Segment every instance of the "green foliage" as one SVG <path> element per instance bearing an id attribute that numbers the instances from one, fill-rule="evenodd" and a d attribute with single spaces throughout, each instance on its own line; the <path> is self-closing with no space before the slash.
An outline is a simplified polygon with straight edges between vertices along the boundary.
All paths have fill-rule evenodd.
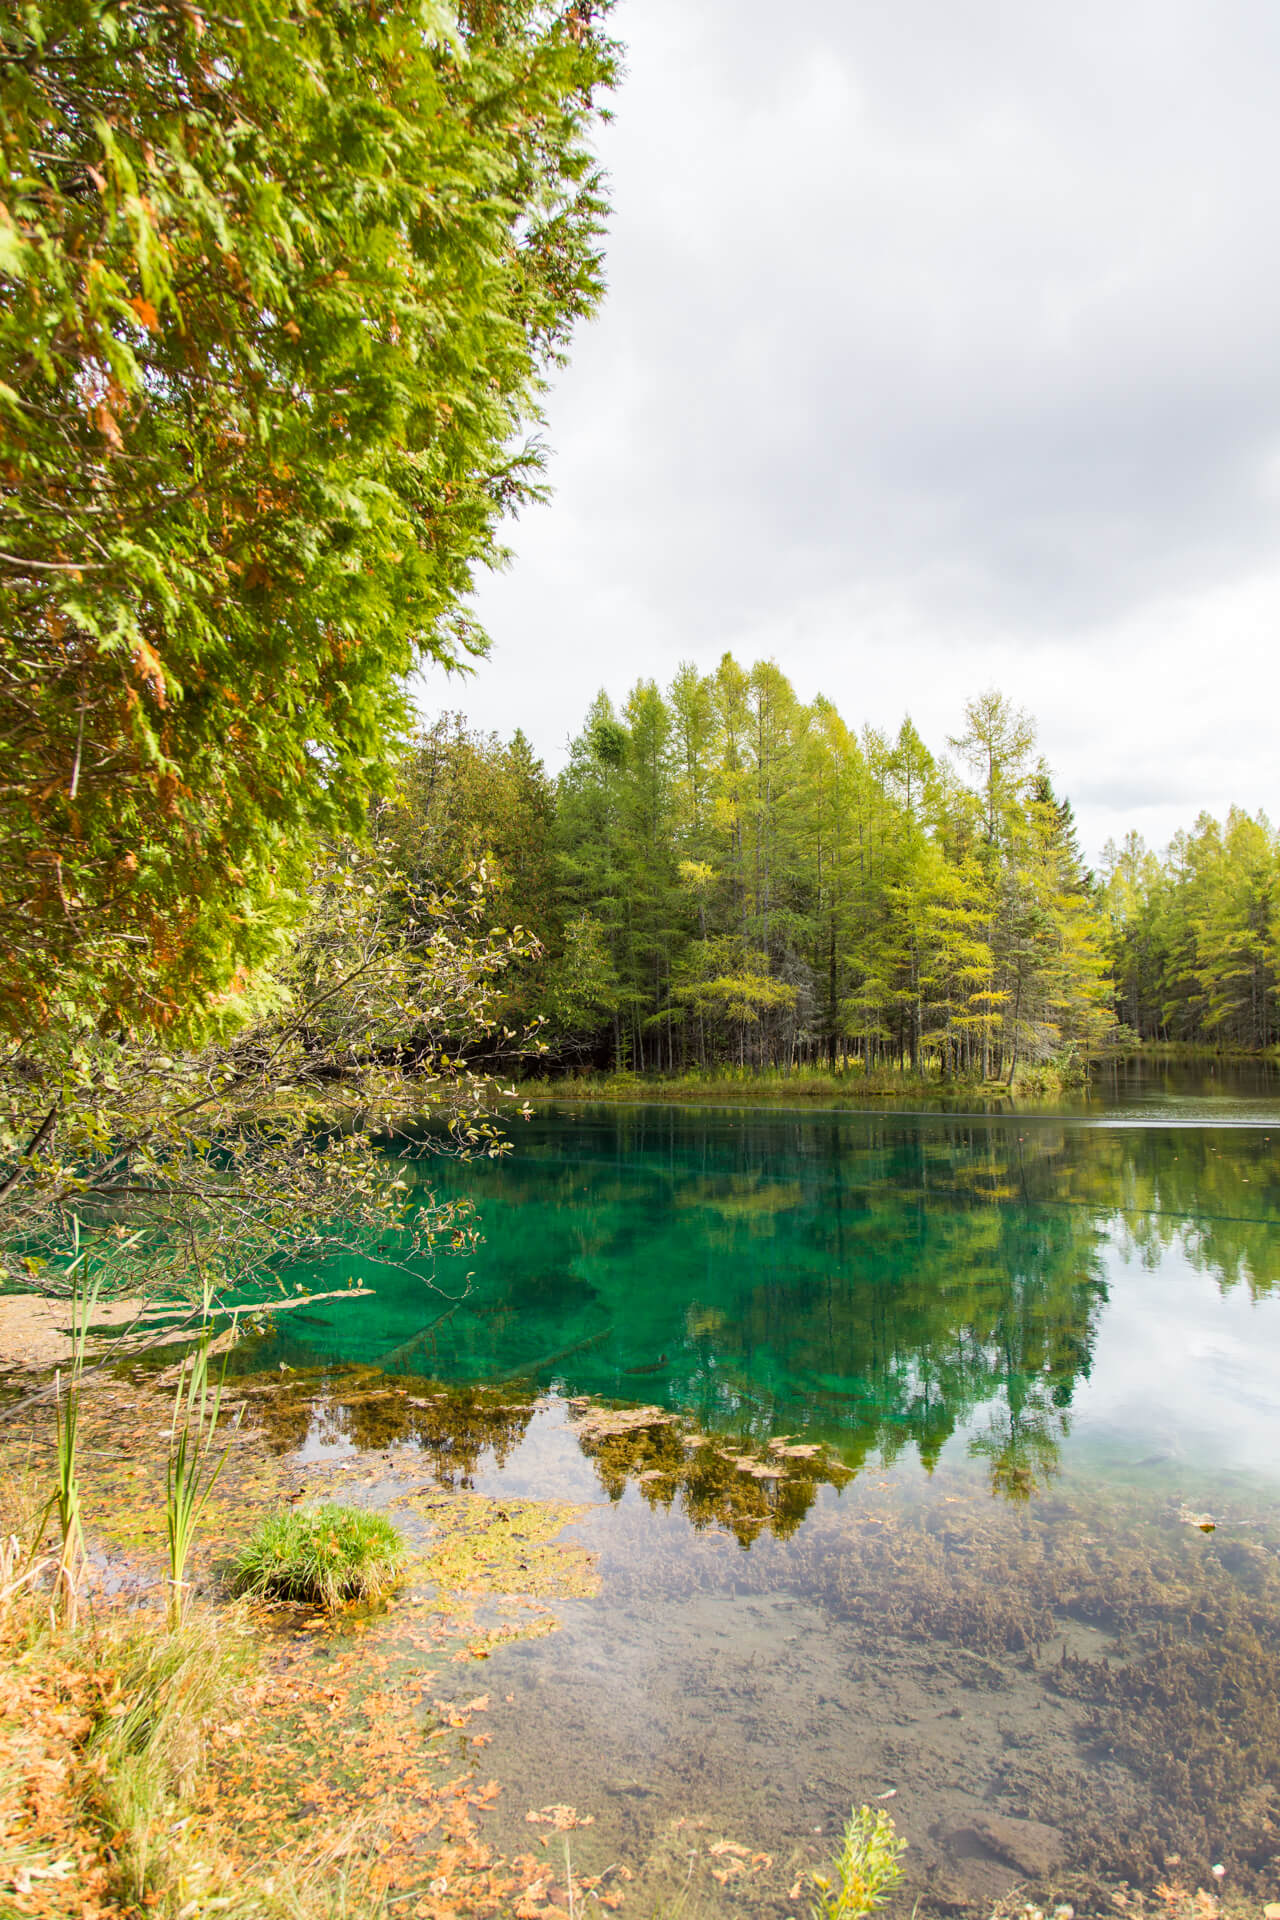
<path id="1" fill-rule="evenodd" d="M 404 1551 L 398 1532 L 383 1515 L 335 1505 L 291 1509 L 262 1522 L 235 1561 L 231 1576 L 234 1591 L 254 1597 L 270 1597 L 318 1604 L 330 1610 L 346 1599 L 378 1600 L 393 1588 L 403 1567 Z"/>
<path id="2" fill-rule="evenodd" d="M 561 1051 L 578 1036 L 589 1035 L 611 1017 L 620 1003 L 620 988 L 604 927 L 590 912 L 584 911 L 568 920 L 543 976 L 534 1004 L 560 1042 Z"/>
<path id="3" fill-rule="evenodd" d="M 397 1128 L 427 1101 L 452 1125 L 452 1151 L 491 1154 L 506 1150 L 493 1119 L 493 1073 L 510 1043 L 493 1031 L 502 974 L 529 949 L 527 935 L 485 927 L 485 882 L 474 875 L 455 896 L 420 891 L 382 849 L 343 843 L 314 872 L 305 920 L 276 975 L 240 1000 L 241 1025 L 225 1039 L 188 1052 L 170 1051 L 152 1036 L 86 1033 L 67 1057 L 54 1036 L 47 1051 L 0 1052 L 0 1151 L 9 1165 L 0 1180 L 0 1271 L 49 1293 L 69 1291 L 67 1260 L 82 1258 L 105 1293 L 169 1293 L 209 1306 L 250 1280 L 270 1283 L 274 1265 L 317 1261 L 339 1250 L 408 1261 L 441 1240 L 464 1244 L 468 1210 L 460 1203 L 439 1204 L 391 1152 Z M 489 1057 L 475 1066 L 460 1056 L 478 1043 Z"/>
<path id="4" fill-rule="evenodd" d="M 489 908 L 495 920 L 520 919 L 531 925 L 544 926 L 551 907 L 549 828 L 554 810 L 554 789 L 521 732 L 506 745 L 495 735 L 472 735 L 459 716 L 446 714 L 416 734 L 396 768 L 395 777 L 378 820 L 378 838 L 400 872 L 419 890 L 449 891 L 466 871 L 485 868 Z"/>
<path id="5" fill-rule="evenodd" d="M 1223 1048 L 1266 1049 L 1280 1040 L 1280 836 L 1263 814 L 1253 816 L 1233 808 L 1223 823 L 1202 814 L 1191 831 L 1177 834 L 1162 859 L 1148 849 L 1137 834 L 1130 834 L 1121 847 L 1109 843 L 1104 858 L 1119 1012 L 1140 1038 Z"/>
<path id="6" fill-rule="evenodd" d="M 317 836 L 354 824 L 404 725 L 403 679 L 422 658 L 457 664 L 485 645 L 461 608 L 477 568 L 497 562 L 500 517 L 538 492 L 541 451 L 521 438 L 537 422 L 545 375 L 600 292 L 601 185 L 584 141 L 616 59 L 595 0 L 465 0 L 457 17 L 436 0 L 252 0 L 220 13 L 146 0 L 31 0 L 0 20 L 0 582 L 0 792 L 0 1023 L 24 1038 L 59 1021 L 198 1026 L 202 1008 L 277 951 Z"/>
<path id="7" fill-rule="evenodd" d="M 902 1880 L 900 1859 L 907 1842 L 898 1836 L 888 1813 L 865 1806 L 852 1810 L 844 1830 L 841 1850 L 829 1875 L 812 1873 L 816 1896 L 809 1909 L 813 1920 L 862 1920 L 883 1905 Z"/>
<path id="8" fill-rule="evenodd" d="M 543 1039 L 566 1062 L 582 1057 L 636 1072 L 857 1065 L 984 1077 L 1097 1054 L 1112 1031 L 1104 913 L 1077 846 L 1071 812 L 1033 756 L 1031 724 L 994 691 L 969 704 L 957 747 L 976 780 L 971 788 L 929 751 L 908 719 L 893 741 L 869 729 L 855 737 L 826 699 L 805 706 L 772 662 L 745 669 L 727 655 L 711 675 L 683 665 L 666 694 L 642 679 L 619 710 L 601 693 L 590 709 L 553 796 L 540 786 L 535 807 L 518 801 L 505 763 L 516 749 L 460 733 L 432 733 L 430 818 L 446 824 L 450 844 L 480 851 L 514 877 L 511 845 L 518 839 L 526 882 L 512 878 L 512 904 L 546 948 L 537 966 L 521 973 L 512 1012 L 544 1019 Z"/>

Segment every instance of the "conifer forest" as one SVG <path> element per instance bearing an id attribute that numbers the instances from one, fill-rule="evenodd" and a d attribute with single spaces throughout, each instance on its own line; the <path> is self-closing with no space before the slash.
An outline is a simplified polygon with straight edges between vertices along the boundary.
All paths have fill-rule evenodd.
<path id="1" fill-rule="evenodd" d="M 381 826 L 411 865 L 438 878 L 482 862 L 499 916 L 530 928 L 541 947 L 509 983 L 508 1020 L 537 1023 L 553 1061 L 660 1074 L 719 1066 L 784 1068 L 845 1063 L 1007 1079 L 1034 1065 L 1080 1066 L 1138 1040 L 1251 1051 L 1273 1044 L 1280 1002 L 1280 839 L 1263 816 L 1203 817 L 1160 855 L 1131 835 L 1093 871 L 1082 853 L 1067 792 L 1037 752 L 1034 723 L 995 691 L 969 701 L 954 736 L 930 748 L 907 718 L 893 737 L 849 724 L 824 698 L 805 705 L 775 663 L 744 667 L 727 654 L 712 674 L 683 667 L 666 690 L 642 679 L 620 706 L 601 694 L 581 721 L 562 774 L 549 778 L 521 733 L 504 743 L 444 716 L 418 736 L 385 809 Z"/>

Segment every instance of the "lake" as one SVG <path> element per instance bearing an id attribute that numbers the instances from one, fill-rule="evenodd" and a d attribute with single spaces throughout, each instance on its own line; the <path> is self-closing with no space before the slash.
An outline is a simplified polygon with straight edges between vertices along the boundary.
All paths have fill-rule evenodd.
<path id="1" fill-rule="evenodd" d="M 477 1205 L 482 1244 L 420 1268 L 353 1256 L 284 1280 L 320 1290 L 362 1278 L 375 1295 L 282 1313 L 236 1364 L 297 1371 L 287 1443 L 304 1459 L 408 1449 L 483 1492 L 588 1501 L 575 1533 L 600 1555 L 601 1595 L 564 1604 L 560 1632 L 494 1655 L 491 1766 L 506 1784 L 494 1832 L 520 1845 L 522 1809 L 562 1800 L 595 1814 L 576 1842 L 585 1861 L 628 1858 L 655 1899 L 678 1892 L 687 1831 L 711 1832 L 781 1860 L 813 1857 L 856 1801 L 884 1804 L 908 1839 L 910 1877 L 934 1905 L 991 1902 L 1018 1879 L 1067 1885 L 1184 1878 L 1272 1898 L 1280 1888 L 1280 1081 L 1267 1068 L 1118 1070 L 1057 1110 L 933 1111 L 650 1106 L 548 1109 L 517 1129 L 509 1158 L 463 1165 L 427 1152 L 405 1162 L 409 1178 Z M 724 1906 L 787 1910 L 785 1899 L 727 1856 Z"/>

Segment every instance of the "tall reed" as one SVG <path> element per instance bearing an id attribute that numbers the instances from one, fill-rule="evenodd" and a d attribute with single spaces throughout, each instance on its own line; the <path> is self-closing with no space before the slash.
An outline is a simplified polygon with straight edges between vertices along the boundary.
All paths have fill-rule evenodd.
<path id="1" fill-rule="evenodd" d="M 206 1294 L 200 1338 L 193 1353 L 180 1364 L 170 1434 L 166 1486 L 166 1509 L 169 1574 L 169 1623 L 176 1630 L 183 1618 L 187 1585 L 185 1577 L 191 1545 L 203 1511 L 225 1464 L 228 1451 L 225 1447 L 210 1471 L 209 1462 L 220 1412 L 227 1357 L 215 1385 L 209 1375 L 211 1338 L 210 1303 Z M 233 1316 L 229 1341 L 234 1342 L 237 1322 Z"/>
<path id="2" fill-rule="evenodd" d="M 61 1369 L 55 1371 L 55 1489 L 45 1513 L 56 1506 L 61 1537 L 61 1546 L 50 1599 L 51 1625 L 59 1616 L 72 1629 L 77 1621 L 80 1588 L 86 1559 L 78 1471 L 78 1437 L 82 1381 L 90 1318 L 99 1294 L 101 1278 L 86 1281 L 85 1256 L 80 1247 L 79 1219 L 73 1220 L 75 1256 L 69 1270 L 71 1281 L 71 1332 L 72 1348 L 69 1378 L 65 1391 Z"/>

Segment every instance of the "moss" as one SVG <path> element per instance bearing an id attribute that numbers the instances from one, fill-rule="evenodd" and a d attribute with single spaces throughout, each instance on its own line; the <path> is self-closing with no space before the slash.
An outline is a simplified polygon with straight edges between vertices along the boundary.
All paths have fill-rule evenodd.
<path id="1" fill-rule="evenodd" d="M 473 1493 L 441 1493 L 402 1495 L 400 1503 L 421 1511 L 438 1537 L 421 1564 L 421 1569 L 442 1593 L 524 1595 L 539 1599 L 592 1597 L 600 1590 L 594 1555 L 584 1547 L 558 1539 L 564 1528 L 589 1509 L 552 1501 L 489 1498 Z"/>

